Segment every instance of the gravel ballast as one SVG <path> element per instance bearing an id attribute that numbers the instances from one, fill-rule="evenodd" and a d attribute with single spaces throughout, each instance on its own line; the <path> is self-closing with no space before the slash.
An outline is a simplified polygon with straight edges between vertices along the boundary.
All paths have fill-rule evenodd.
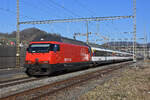
<path id="1" fill-rule="evenodd" d="M 103 66 L 95 68 L 87 69 L 88 70 L 79 71 L 75 72 L 62 75 L 49 77 L 50 78 L 43 79 L 36 81 L 28 82 L 23 84 L 19 84 L 17 85 L 4 88 L 1 88 L 0 91 L 0 98 L 4 97 L 17 93 L 27 90 L 42 86 L 53 83 L 54 82 L 55 82 L 67 79 L 73 77 L 84 74 L 89 73 L 89 72 L 98 70 L 112 66 L 110 65 L 106 65 L 108 66 Z"/>
<path id="2" fill-rule="evenodd" d="M 128 68 L 123 71 L 119 77 L 118 75 L 114 77 L 110 80 L 106 82 L 102 85 L 97 86 L 96 88 L 82 95 L 75 100 L 150 100 L 150 62 L 146 62 L 142 61 L 144 62 L 138 62 L 136 67 Z"/>

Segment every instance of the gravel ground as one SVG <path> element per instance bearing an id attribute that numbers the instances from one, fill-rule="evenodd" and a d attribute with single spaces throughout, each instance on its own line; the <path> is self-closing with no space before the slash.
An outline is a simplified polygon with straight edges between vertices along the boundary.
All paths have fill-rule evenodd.
<path id="1" fill-rule="evenodd" d="M 131 67 L 124 68 L 116 71 L 115 71 L 108 75 L 102 76 L 104 77 L 99 77 L 95 79 L 93 79 L 87 82 L 82 83 L 74 87 L 66 89 L 66 90 L 58 92 L 53 94 L 48 97 L 48 100 L 150 100 L 150 61 L 139 61 L 135 64 L 131 65 L 126 65 Z M 24 90 L 25 90 L 48 84 L 52 82 L 64 79 L 75 76 L 79 74 L 87 73 L 88 71 L 102 69 L 100 68 L 92 68 L 94 69 L 89 69 L 84 71 L 74 72 L 76 73 L 71 73 L 63 75 L 51 77 L 47 79 L 42 80 L 24 84 L 12 87 L 0 89 L 0 97 L 6 96 L 6 94 L 11 94 L 23 91 Z"/>
<path id="2" fill-rule="evenodd" d="M 109 80 L 110 78 L 111 80 L 112 75 L 107 75 L 109 76 L 104 76 L 103 78 L 99 77 L 95 79 L 92 79 L 92 80 L 81 83 L 73 87 L 65 89 L 66 90 L 61 91 L 51 94 L 47 97 L 48 99 L 49 100 L 76 100 L 76 98 L 77 98 L 83 94 L 84 94 L 88 91 L 92 90 L 97 86 L 100 84 L 103 84 L 104 82 Z M 41 99 L 44 100 L 44 99 L 45 98 Z M 92 100 L 94 99 L 89 99 Z"/>
<path id="3" fill-rule="evenodd" d="M 50 95 L 46 97 L 47 99 L 48 100 L 75 100 L 80 96 L 88 92 L 89 91 L 93 90 L 94 89 L 101 84 L 103 84 L 109 80 L 113 77 L 116 76 L 120 76 L 120 75 L 124 70 L 124 68 L 117 70 L 110 73 L 106 75 L 103 75 L 103 77 L 100 76 L 90 80 L 84 82 L 68 88 L 55 93 L 51 94 Z M 42 98 L 41 100 L 45 100 L 45 98 Z M 91 100 L 95 100 L 93 99 L 88 99 Z M 87 100 L 86 98 L 85 100 Z"/>
<path id="4" fill-rule="evenodd" d="M 115 76 L 108 81 L 103 84 L 99 85 L 95 88 L 93 90 L 89 91 L 82 95 L 77 98 L 76 100 L 150 100 L 150 63 L 149 61 L 145 62 L 143 61 L 141 61 L 136 64 L 137 67 L 128 68 L 126 69 L 121 73 Z"/>

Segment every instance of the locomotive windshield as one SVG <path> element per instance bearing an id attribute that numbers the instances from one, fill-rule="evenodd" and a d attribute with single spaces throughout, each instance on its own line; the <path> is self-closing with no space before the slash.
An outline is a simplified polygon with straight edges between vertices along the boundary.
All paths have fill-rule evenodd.
<path id="1" fill-rule="evenodd" d="M 53 50 L 54 45 L 52 44 L 46 43 L 42 43 L 40 44 L 31 44 L 28 49 L 28 52 L 35 53 L 43 53 L 48 52 Z"/>

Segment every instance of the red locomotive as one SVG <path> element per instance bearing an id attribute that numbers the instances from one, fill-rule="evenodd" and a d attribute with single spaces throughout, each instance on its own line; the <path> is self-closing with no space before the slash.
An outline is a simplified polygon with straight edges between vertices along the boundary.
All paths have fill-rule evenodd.
<path id="1" fill-rule="evenodd" d="M 31 41 L 29 46 L 27 49 L 25 62 L 26 72 L 29 75 L 49 75 L 54 72 L 62 70 L 67 70 L 72 69 L 72 70 L 76 69 L 80 69 L 76 67 L 80 67 L 81 68 L 82 63 L 88 63 L 89 65 L 91 58 L 91 49 L 89 46 L 82 43 L 78 41 L 78 43 L 76 44 L 65 43 L 61 41 L 48 41 L 42 38 L 41 37 L 41 41 L 32 42 Z M 80 45 L 76 45 L 79 43 L 80 43 Z M 84 67 L 83 65 L 82 67 Z"/>
<path id="2" fill-rule="evenodd" d="M 30 43 L 28 48 L 27 49 L 25 62 L 26 72 L 29 76 L 36 75 L 49 75 L 57 71 L 71 70 L 75 70 L 79 69 L 86 68 L 93 65 L 98 65 L 114 63 L 125 61 L 133 60 L 132 58 L 133 54 L 125 52 L 110 50 L 102 48 L 91 47 L 89 46 L 83 42 L 66 38 L 58 36 L 54 36 L 50 34 L 49 35 L 45 35 L 38 37 Z M 93 54 L 92 52 L 93 50 Z"/>

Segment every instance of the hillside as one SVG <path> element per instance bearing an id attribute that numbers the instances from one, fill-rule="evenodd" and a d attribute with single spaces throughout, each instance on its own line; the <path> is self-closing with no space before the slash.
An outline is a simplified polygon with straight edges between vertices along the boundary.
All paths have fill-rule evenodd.
<path id="1" fill-rule="evenodd" d="M 29 41 L 31 41 L 37 36 L 44 34 L 46 34 L 46 32 L 36 28 L 29 28 L 25 29 L 21 31 L 20 32 L 20 41 L 25 44 L 28 44 Z M 16 31 L 13 31 L 13 32 L 9 34 L 7 33 L 0 33 L 0 42 L 5 45 L 8 43 L 10 43 L 10 41 L 16 42 Z"/>
<path id="2" fill-rule="evenodd" d="M 20 38 L 21 42 L 23 42 L 28 44 L 29 41 L 31 41 L 37 37 L 41 36 L 42 35 L 51 34 L 37 28 L 32 27 L 34 28 L 32 28 L 28 28 L 21 31 L 20 32 Z M 5 39 L 7 43 L 10 39 L 10 41 L 14 41 L 15 42 L 16 35 L 16 31 L 11 32 L 13 33 L 7 34 L 9 33 L 4 33 L 0 32 L 0 42 L 3 40 L 1 39 Z M 102 46 L 104 47 L 107 46 L 132 46 L 133 44 L 133 42 L 109 42 L 104 44 L 101 45 Z M 144 45 L 142 44 L 137 43 L 137 47 L 138 46 L 142 47 Z M 90 44 L 93 45 L 97 47 L 101 46 L 100 45 L 96 45 L 94 44 Z M 150 43 L 147 44 L 150 49 Z M 52 34 L 53 36 L 57 34 Z"/>
<path id="3" fill-rule="evenodd" d="M 27 28 L 29 29 L 25 29 L 21 31 L 20 32 L 20 40 L 28 41 L 28 42 L 33 40 L 33 38 L 37 36 L 42 34 L 46 34 L 46 32 L 36 28 Z M 16 35 L 16 31 L 12 32 L 12 34 L 10 34 L 10 36 L 15 37 Z"/>

